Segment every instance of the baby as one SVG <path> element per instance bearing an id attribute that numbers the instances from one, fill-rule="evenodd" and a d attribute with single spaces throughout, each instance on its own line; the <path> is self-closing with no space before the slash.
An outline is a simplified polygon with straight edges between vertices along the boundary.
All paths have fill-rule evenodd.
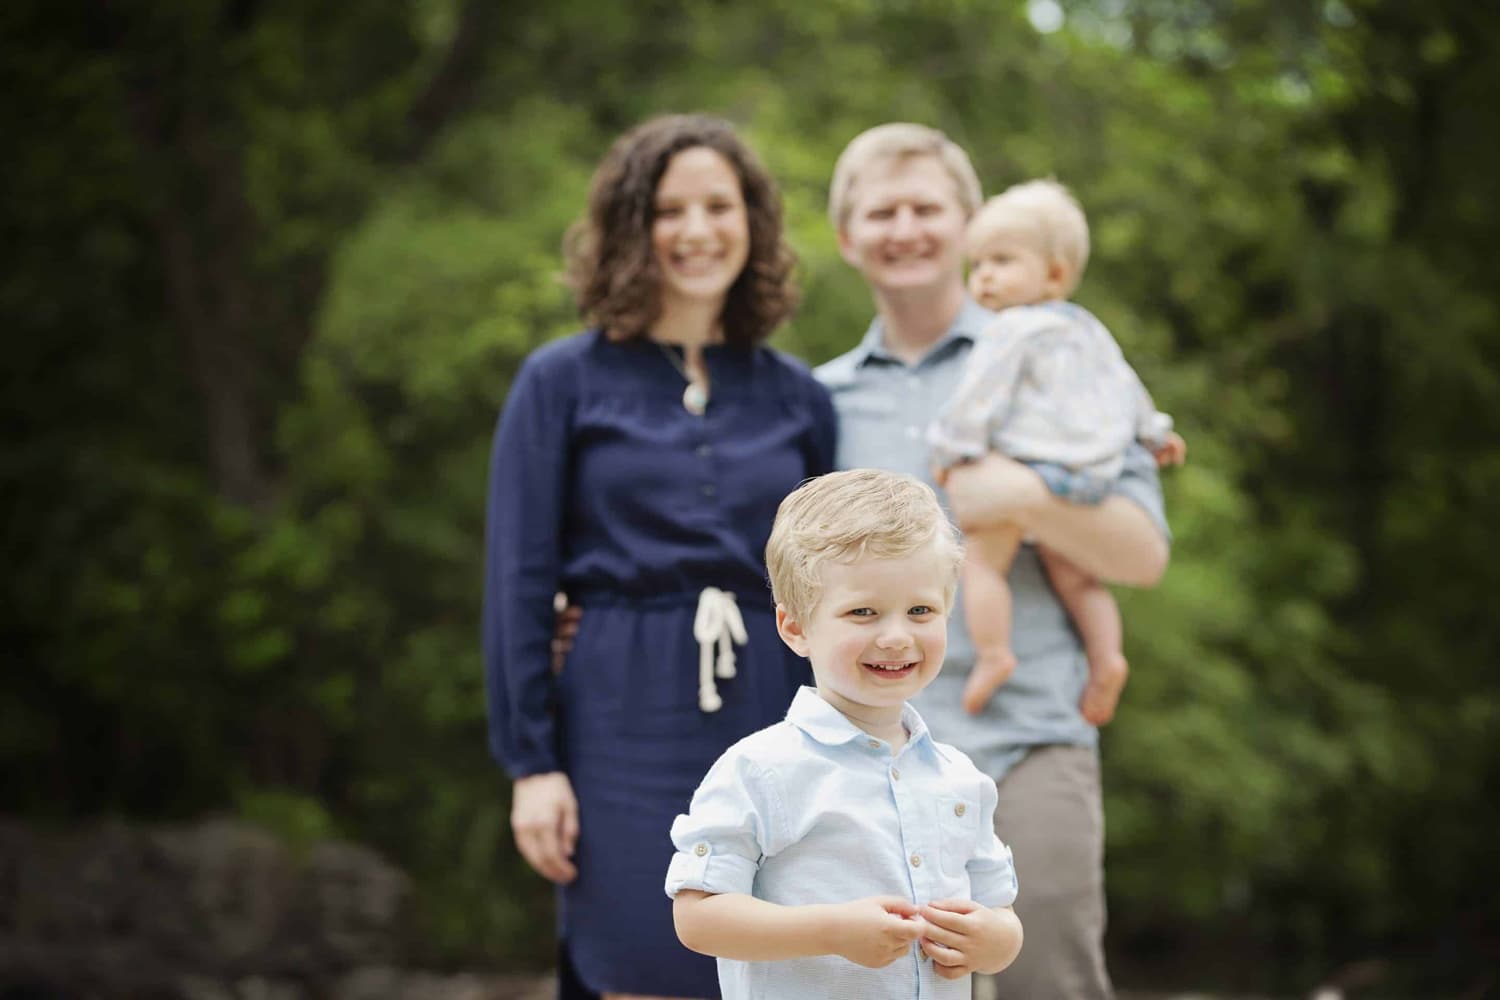
<path id="1" fill-rule="evenodd" d="M 716 956 L 724 1000 L 804 997 L 969 998 L 971 972 L 995 973 L 1012 963 L 1021 946 L 1022 928 L 1012 909 L 1018 885 L 1010 852 L 993 833 L 996 785 L 955 748 L 935 741 L 909 700 L 941 670 L 961 556 L 958 538 L 930 488 L 908 475 L 853 469 L 810 480 L 781 502 L 766 552 L 780 635 L 791 649 L 810 660 L 817 687 L 800 689 L 784 721 L 743 739 L 717 760 L 670 831 L 676 849 L 665 880 L 679 937 L 692 950 Z"/>
<path id="2" fill-rule="evenodd" d="M 1187 448 L 1167 415 L 1159 412 L 1107 329 L 1087 310 L 1066 301 L 1079 282 L 1088 257 L 1089 231 L 1082 209 L 1062 184 L 1038 179 L 1011 188 L 987 202 L 969 223 L 966 246 L 970 262 L 969 291 L 980 304 L 1000 313 L 974 346 L 955 396 L 930 430 L 936 481 L 942 484 L 953 467 L 994 449 L 1033 468 L 1054 494 L 1076 503 L 1093 504 L 1104 500 L 1122 469 L 1127 448 L 1137 439 L 1154 453 L 1159 464 L 1181 463 Z M 1011 676 L 1017 661 L 1010 645 L 1012 612 L 1007 575 L 1023 533 L 1017 526 L 968 533 L 969 556 L 963 572 L 966 619 L 977 657 L 964 698 L 967 711 L 980 712 L 989 693 Z M 1128 675 L 1118 608 L 1106 586 L 1045 546 L 1038 551 L 1053 588 L 1075 624 L 1087 656 L 1089 673 L 1079 708 L 1087 722 L 1099 727 L 1111 719 Z"/>

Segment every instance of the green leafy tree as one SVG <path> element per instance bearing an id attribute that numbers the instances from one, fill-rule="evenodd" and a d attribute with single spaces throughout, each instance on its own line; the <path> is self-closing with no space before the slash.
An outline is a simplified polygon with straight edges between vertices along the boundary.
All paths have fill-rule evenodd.
<path id="1" fill-rule="evenodd" d="M 1300 991 L 1344 961 L 1383 957 L 1388 993 L 1472 989 L 1495 935 L 1495 807 L 1477 793 L 1500 762 L 1500 692 L 1489 668 L 1497 457 L 1496 146 L 1497 16 L 1481 5 L 1357 0 L 1319 4 L 1077 0 L 999 6 L 960 0 L 598 4 L 439 0 L 351 5 L 181 1 L 72 15 L 31 1 L 0 12 L 0 125 L 15 139 L 0 194 L 7 234 L 0 311 L 11 336 L 3 373 L 6 582 L 0 612 L 10 662 L 0 682 L 0 793 L 8 810 L 57 822 L 120 813 L 154 820 L 231 808 L 300 839 L 344 834 L 377 844 L 418 875 L 424 936 L 433 961 L 548 962 L 547 890 L 509 846 L 506 783 L 485 752 L 478 623 L 484 475 L 490 432 L 520 358 L 579 325 L 559 277 L 561 234 L 583 206 L 590 171 L 616 133 L 658 111 L 706 109 L 737 121 L 781 182 L 805 303 L 775 344 L 816 363 L 848 349 L 872 315 L 864 284 L 840 258 L 825 206 L 833 157 L 863 127 L 899 118 L 938 124 L 971 150 L 987 189 L 1055 173 L 1089 209 L 1095 253 L 1078 298 L 1103 317 L 1192 445 L 1188 466 L 1166 475 L 1175 557 L 1161 587 L 1123 596 L 1133 678 L 1121 717 L 1104 733 L 1113 955 L 1122 981 Z"/>

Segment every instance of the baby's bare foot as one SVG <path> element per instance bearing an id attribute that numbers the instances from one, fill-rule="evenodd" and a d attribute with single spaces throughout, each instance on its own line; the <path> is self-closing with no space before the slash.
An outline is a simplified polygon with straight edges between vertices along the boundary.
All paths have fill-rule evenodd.
<path id="1" fill-rule="evenodd" d="M 995 650 L 985 650 L 977 652 L 975 665 L 971 670 L 962 697 L 962 707 L 971 714 L 979 714 L 998 688 L 1008 681 L 1017 664 L 1017 658 L 1009 648 Z"/>
<path id="2" fill-rule="evenodd" d="M 1117 652 L 1090 660 L 1089 677 L 1081 698 L 1080 709 L 1085 720 L 1095 727 L 1106 725 L 1113 717 L 1129 673 L 1128 663 L 1123 654 Z"/>

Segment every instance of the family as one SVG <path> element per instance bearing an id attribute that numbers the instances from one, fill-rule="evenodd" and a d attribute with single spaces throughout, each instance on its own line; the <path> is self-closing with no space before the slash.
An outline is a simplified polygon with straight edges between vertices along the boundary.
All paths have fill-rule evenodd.
<path id="1" fill-rule="evenodd" d="M 764 343 L 798 304 L 776 185 L 729 123 L 703 115 L 655 117 L 619 137 L 595 172 L 586 212 L 566 238 L 568 276 L 588 329 L 533 351 L 514 379 L 496 430 L 490 464 L 483 629 L 491 751 L 513 779 L 512 827 L 519 852 L 558 888 L 559 996 L 566 998 L 969 997 L 977 979 L 999 998 L 1112 997 L 1104 955 L 1103 816 L 1096 728 L 1110 721 L 1127 678 L 1119 613 L 1105 583 L 1151 587 L 1165 570 L 1170 548 L 1156 466 L 1182 462 L 1186 448 L 1095 316 L 1068 301 L 1088 262 L 1088 222 L 1070 192 L 1050 179 L 1021 184 L 986 202 L 968 155 L 939 130 L 906 122 L 877 126 L 852 139 L 834 166 L 828 206 L 842 256 L 868 283 L 876 315 L 855 347 L 813 371 Z"/>

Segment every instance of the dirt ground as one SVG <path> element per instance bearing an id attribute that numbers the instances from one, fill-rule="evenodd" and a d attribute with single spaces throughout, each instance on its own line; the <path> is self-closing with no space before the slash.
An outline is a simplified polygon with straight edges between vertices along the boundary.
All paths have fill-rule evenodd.
<path id="1" fill-rule="evenodd" d="M 480 997 L 476 996 L 471 1000 L 553 1000 L 555 995 L 553 981 L 549 974 L 538 977 L 507 977 L 504 981 L 496 982 L 497 992 Z M 1243 995 L 1231 996 L 1194 992 L 1165 993 L 1161 992 L 1124 991 L 1117 993 L 1117 1000 L 1291 1000 L 1291 998 L 1277 998 Z M 981 1000 L 980 993 L 976 991 L 974 1000 Z M 1337 996 L 1330 996 L 1326 1000 L 1338 1000 Z"/>

